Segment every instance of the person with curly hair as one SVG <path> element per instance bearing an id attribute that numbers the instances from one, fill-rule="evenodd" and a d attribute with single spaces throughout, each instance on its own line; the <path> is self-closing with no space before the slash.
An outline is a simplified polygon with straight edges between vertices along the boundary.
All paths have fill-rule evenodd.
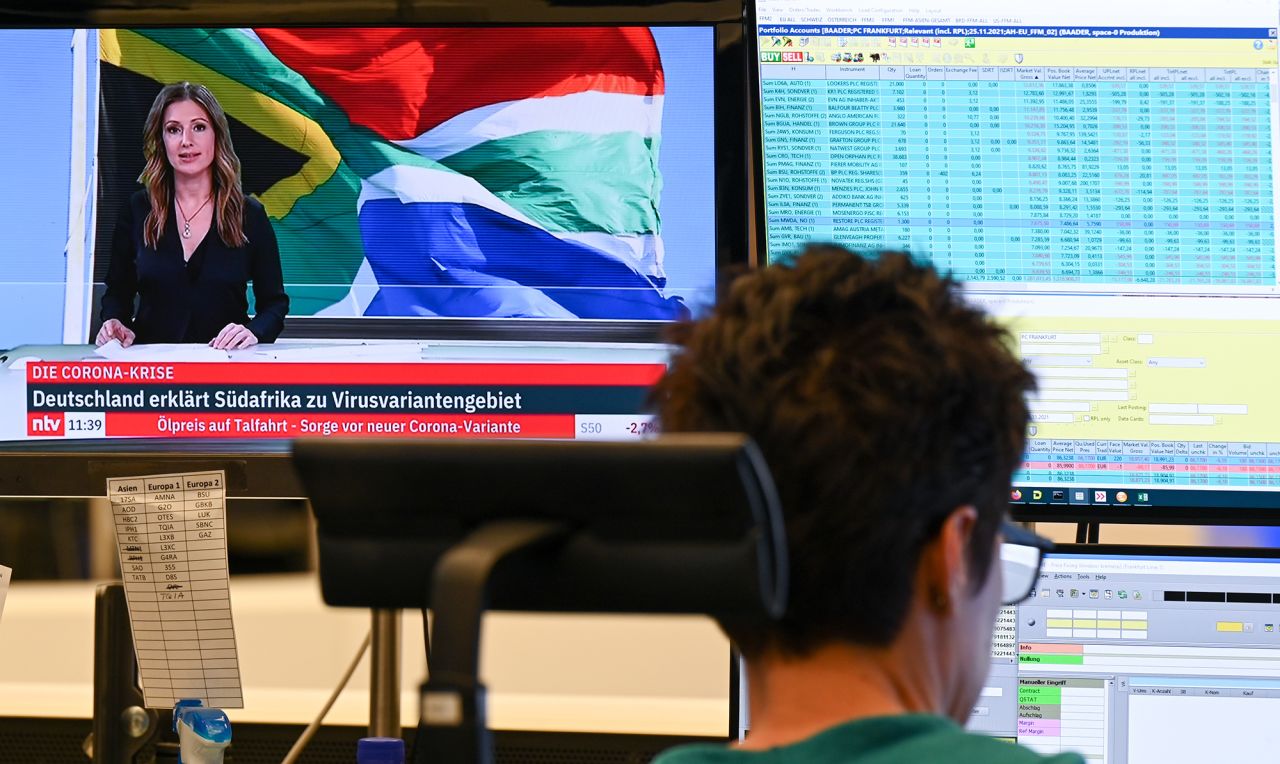
<path id="1" fill-rule="evenodd" d="M 965 302 L 955 282 L 899 252 L 866 259 L 836 246 L 811 246 L 791 264 L 765 268 L 736 279 L 709 318 L 683 327 L 671 368 L 654 393 L 663 427 L 668 432 L 728 431 L 746 433 L 758 444 L 775 480 L 783 512 L 791 565 L 788 608 L 780 621 L 720 622 L 745 659 L 751 732 L 737 747 L 692 746 L 665 753 L 657 764 L 843 764 L 950 762 L 961 764 L 1081 764 L 1075 753 L 1046 758 L 1030 750 L 962 730 L 989 671 L 993 624 L 999 608 L 1025 599 L 1036 583 L 1046 541 L 1006 520 L 1010 481 L 1022 458 L 1033 377 L 1011 352 L 1005 331 Z"/>

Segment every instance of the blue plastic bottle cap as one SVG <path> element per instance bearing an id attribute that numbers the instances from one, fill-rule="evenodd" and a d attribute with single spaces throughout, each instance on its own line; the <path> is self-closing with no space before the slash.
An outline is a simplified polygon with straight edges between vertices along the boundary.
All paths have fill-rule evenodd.
<path id="1" fill-rule="evenodd" d="M 172 731 L 176 734 L 178 731 L 178 722 L 181 717 L 182 710 L 188 708 L 194 708 L 203 707 L 203 703 L 201 699 L 186 698 L 176 700 L 172 720 Z"/>
<path id="2" fill-rule="evenodd" d="M 358 740 L 356 758 L 357 764 L 405 764 L 405 748 L 403 740 L 397 738 L 373 737 Z"/>

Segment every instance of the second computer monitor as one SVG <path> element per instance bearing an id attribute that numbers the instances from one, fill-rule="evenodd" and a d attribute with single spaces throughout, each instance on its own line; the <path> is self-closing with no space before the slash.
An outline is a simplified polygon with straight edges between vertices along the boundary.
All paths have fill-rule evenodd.
<path id="1" fill-rule="evenodd" d="M 997 620 L 992 648 L 992 669 L 969 723 L 970 730 L 1010 739 L 1047 754 L 1073 750 L 1096 764 L 1188 764 L 1192 762 L 1261 760 L 1273 755 L 1280 737 L 1273 723 L 1280 701 L 1280 607 L 1280 557 L 1253 551 L 1182 548 L 1121 548 L 1070 547 L 1046 557 L 1035 594 L 1021 605 L 1004 609 Z"/>
<path id="2" fill-rule="evenodd" d="M 1037 374 L 1026 459 L 1010 490 L 1015 512 L 1024 519 L 1194 519 L 1272 521 L 1280 484 L 1280 407 L 1271 391 L 1272 365 L 1280 350 L 1276 220 L 1277 50 L 1280 4 L 1273 0 L 1217 4 L 1089 1 L 1056 5 L 948 0 L 922 10 L 891 4 L 863 10 L 832 0 L 808 4 L 802 12 L 784 0 L 761 0 L 756 7 L 759 235 L 771 262 L 785 262 L 808 241 L 834 241 L 862 251 L 905 249 L 956 277 L 969 295 L 1009 329 L 1014 348 Z"/>

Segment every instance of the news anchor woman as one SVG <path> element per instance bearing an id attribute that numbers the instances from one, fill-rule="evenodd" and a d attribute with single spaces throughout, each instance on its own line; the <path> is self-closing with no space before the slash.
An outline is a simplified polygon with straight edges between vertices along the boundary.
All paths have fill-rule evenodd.
<path id="1" fill-rule="evenodd" d="M 203 85 L 181 82 L 164 87 L 154 101 L 144 125 L 144 167 L 138 181 L 145 187 L 132 195 L 123 208 L 114 230 L 97 342 L 98 346 L 117 339 L 124 346 L 152 343 L 205 343 L 219 349 L 239 349 L 274 341 L 282 330 L 289 303 L 284 287 L 278 247 L 272 226 L 261 203 L 243 194 L 240 177 L 240 162 L 234 151 L 225 114 L 212 93 Z M 248 317 L 247 287 L 252 282 L 256 315 Z"/>

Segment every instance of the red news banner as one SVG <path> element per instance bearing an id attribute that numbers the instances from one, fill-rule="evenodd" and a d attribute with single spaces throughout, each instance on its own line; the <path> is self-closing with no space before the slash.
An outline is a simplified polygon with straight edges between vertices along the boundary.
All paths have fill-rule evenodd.
<path id="1" fill-rule="evenodd" d="M 127 437 L 289 438 L 310 436 L 393 437 L 498 437 L 573 438 L 586 433 L 600 433 L 601 421 L 620 429 L 619 435 L 647 433 L 652 424 L 646 412 L 649 390 L 666 370 L 662 364 L 522 364 L 162 363 L 92 362 L 30 362 L 27 366 L 27 432 L 29 436 L 80 438 Z"/>

